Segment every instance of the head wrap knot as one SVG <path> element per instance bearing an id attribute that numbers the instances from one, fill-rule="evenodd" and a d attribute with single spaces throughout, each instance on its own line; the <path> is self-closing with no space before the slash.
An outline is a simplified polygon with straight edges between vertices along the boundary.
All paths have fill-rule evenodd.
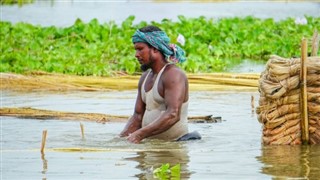
<path id="1" fill-rule="evenodd" d="M 173 44 L 170 44 L 170 40 L 166 33 L 162 31 L 144 32 L 139 31 L 141 30 L 137 30 L 132 37 L 132 42 L 135 43 L 140 42 L 147 43 L 154 47 L 160 51 L 164 54 L 166 58 L 176 63 L 179 62 L 183 62 L 186 60 L 185 53 L 182 48 L 177 45 Z"/>

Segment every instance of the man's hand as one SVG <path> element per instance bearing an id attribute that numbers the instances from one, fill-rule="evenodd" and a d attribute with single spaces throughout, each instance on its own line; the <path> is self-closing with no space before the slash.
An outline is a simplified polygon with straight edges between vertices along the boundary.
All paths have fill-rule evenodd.
<path id="1" fill-rule="evenodd" d="M 125 137 L 129 135 L 126 131 L 122 131 L 119 135 L 121 137 Z"/>
<path id="2" fill-rule="evenodd" d="M 143 139 L 143 138 L 139 133 L 138 131 L 133 132 L 135 133 L 129 134 L 129 136 L 127 138 L 128 141 L 132 143 L 136 143 L 136 144 L 141 142 Z"/>
<path id="3" fill-rule="evenodd" d="M 142 116 L 136 113 L 134 115 L 130 117 L 125 127 L 121 133 L 119 135 L 120 137 L 124 137 L 128 136 L 132 133 L 136 131 L 141 128 L 141 126 Z"/>

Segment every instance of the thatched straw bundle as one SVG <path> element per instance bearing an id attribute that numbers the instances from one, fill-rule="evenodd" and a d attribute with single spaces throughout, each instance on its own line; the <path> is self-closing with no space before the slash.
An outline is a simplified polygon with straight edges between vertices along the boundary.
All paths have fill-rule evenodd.
<path id="1" fill-rule="evenodd" d="M 268 79 L 266 75 L 265 77 L 263 74 L 262 78 L 263 82 L 260 82 L 260 86 L 261 92 L 262 93 L 267 97 L 273 99 L 277 99 L 281 97 L 286 93 L 297 88 L 299 84 L 299 75 L 295 75 L 295 76 L 284 79 L 280 81 L 273 81 Z"/>
<path id="2" fill-rule="evenodd" d="M 301 103 L 300 88 L 301 84 L 300 73 L 301 67 L 300 62 L 300 58 L 292 58 L 288 59 L 273 55 L 269 60 L 264 71 L 261 74 L 259 81 L 259 88 L 260 94 L 259 105 L 256 110 L 259 122 L 263 124 L 263 135 L 262 140 L 264 144 L 301 144 Z M 308 57 L 306 62 L 307 70 L 307 101 L 309 125 L 309 142 L 312 144 L 320 144 L 320 57 Z"/>

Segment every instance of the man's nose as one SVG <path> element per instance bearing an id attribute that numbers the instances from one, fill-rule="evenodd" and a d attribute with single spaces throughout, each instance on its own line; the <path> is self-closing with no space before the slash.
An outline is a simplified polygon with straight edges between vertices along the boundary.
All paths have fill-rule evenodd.
<path id="1" fill-rule="evenodd" d="M 141 57 L 140 56 L 138 52 L 136 50 L 135 57 L 137 58 Z"/>

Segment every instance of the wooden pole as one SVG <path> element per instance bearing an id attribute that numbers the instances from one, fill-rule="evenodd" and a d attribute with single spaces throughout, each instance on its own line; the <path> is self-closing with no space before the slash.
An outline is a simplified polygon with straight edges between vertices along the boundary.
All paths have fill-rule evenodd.
<path id="1" fill-rule="evenodd" d="M 319 36 L 317 30 L 315 30 L 312 38 L 312 43 L 311 56 L 317 56 L 319 47 Z"/>
<path id="2" fill-rule="evenodd" d="M 84 139 L 84 127 L 82 123 L 80 123 L 81 132 L 82 136 L 82 139 Z"/>
<path id="3" fill-rule="evenodd" d="M 44 152 L 45 144 L 46 144 L 47 130 L 43 130 L 42 137 L 41 150 L 42 155 Z"/>
<path id="4" fill-rule="evenodd" d="M 309 125 L 308 118 L 307 99 L 307 69 L 306 65 L 307 57 L 307 41 L 304 37 L 302 40 L 301 51 L 301 62 L 300 81 L 300 87 L 301 93 L 300 97 L 301 115 L 301 123 L 302 139 L 302 143 L 304 144 L 308 144 L 309 142 Z"/>

